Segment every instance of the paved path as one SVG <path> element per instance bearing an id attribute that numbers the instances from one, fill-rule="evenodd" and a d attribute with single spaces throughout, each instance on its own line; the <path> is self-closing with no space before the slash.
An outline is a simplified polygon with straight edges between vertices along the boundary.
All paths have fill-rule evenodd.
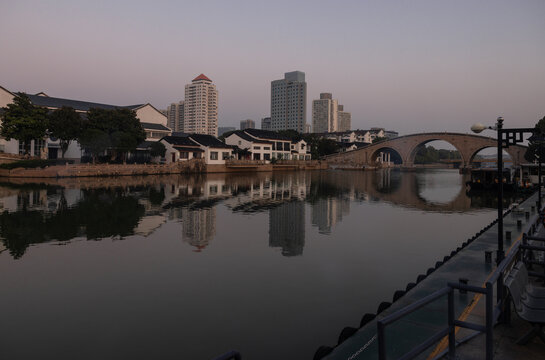
<path id="1" fill-rule="evenodd" d="M 486 280 L 495 267 L 494 262 L 488 264 L 485 260 L 485 250 L 496 252 L 497 246 L 497 225 L 493 225 L 424 279 L 391 306 L 379 314 L 377 318 L 382 318 L 446 286 L 447 282 L 457 282 L 461 278 L 469 279 L 469 285 L 484 286 Z M 428 338 L 447 325 L 447 300 L 445 296 L 387 327 L 386 334 L 386 341 L 388 352 L 388 358 L 397 358 Z M 376 337 L 376 319 L 361 328 L 352 336 L 334 348 L 333 352 L 324 358 L 330 360 L 335 359 L 358 360 L 369 359 L 376 360 L 378 356 L 378 349 Z M 511 212 L 504 217 L 504 231 L 511 231 L 511 240 L 504 238 L 504 248 L 509 249 L 515 241 L 519 240 L 526 228 L 537 216 L 535 209 L 537 194 L 534 194 L 521 204 L 522 212 Z M 473 294 L 460 294 L 455 292 L 455 307 L 456 317 L 477 322 L 484 308 L 484 297 L 481 301 Z M 522 220 L 522 227 L 517 227 L 517 220 Z M 527 210 L 530 214 L 529 219 L 524 215 Z M 435 347 L 431 347 L 429 352 L 433 351 Z M 421 357 L 426 358 L 429 353 Z"/>

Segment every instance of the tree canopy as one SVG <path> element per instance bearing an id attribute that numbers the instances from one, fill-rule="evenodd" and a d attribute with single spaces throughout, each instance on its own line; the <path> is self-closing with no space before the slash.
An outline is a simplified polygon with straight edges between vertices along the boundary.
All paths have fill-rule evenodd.
<path id="1" fill-rule="evenodd" d="M 25 93 L 17 93 L 12 103 L 7 105 L 3 110 L 1 116 L 2 123 L 0 126 L 0 135 L 9 140 L 14 139 L 24 143 L 25 153 L 29 154 L 31 141 L 35 139 L 44 139 L 48 125 L 47 109 L 33 105 L 28 97 Z"/>
<path id="2" fill-rule="evenodd" d="M 533 162 L 536 160 L 538 155 L 542 163 L 545 158 L 545 141 L 543 141 L 545 137 L 545 116 L 537 122 L 535 126 L 534 139 L 529 142 L 528 148 L 525 154 L 525 159 L 529 162 Z"/>
<path id="3" fill-rule="evenodd" d="M 115 109 L 111 110 L 92 108 L 87 114 L 87 121 L 83 122 L 82 130 L 78 138 L 78 140 L 82 147 L 91 153 L 94 161 L 102 153 L 109 149 L 111 158 L 115 158 L 120 156 L 125 160 L 127 152 L 135 150 L 138 144 L 145 140 L 145 133 L 139 121 L 136 117 L 136 113 L 129 109 Z"/>
<path id="4" fill-rule="evenodd" d="M 71 141 L 79 138 L 82 128 L 82 123 L 80 115 L 72 108 L 64 106 L 49 113 L 49 124 L 48 128 L 50 137 L 58 138 L 60 142 L 60 146 L 63 159 Z"/>

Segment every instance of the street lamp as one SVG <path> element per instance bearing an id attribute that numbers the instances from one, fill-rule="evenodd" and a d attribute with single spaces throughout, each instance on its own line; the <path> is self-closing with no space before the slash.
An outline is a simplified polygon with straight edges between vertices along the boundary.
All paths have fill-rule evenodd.
<path id="1" fill-rule="evenodd" d="M 503 149 L 524 141 L 523 136 L 524 133 L 534 133 L 535 129 L 533 128 L 519 128 L 503 129 L 503 123 L 504 119 L 502 117 L 498 117 L 495 126 L 487 126 L 480 123 L 475 124 L 470 128 L 474 133 L 479 133 L 486 129 L 497 130 L 497 167 L 498 191 L 498 201 L 497 205 L 498 215 L 498 247 L 496 261 L 498 265 L 505 257 L 503 246 Z"/>
<path id="2" fill-rule="evenodd" d="M 516 144 L 524 141 L 523 134 L 528 132 L 533 134 L 535 130 L 534 128 L 521 128 L 503 129 L 503 118 L 498 116 L 496 126 L 488 126 L 478 123 L 474 124 L 471 128 L 474 133 L 479 133 L 486 129 L 497 130 L 497 168 L 498 190 L 498 199 L 497 206 L 498 216 L 497 220 L 498 226 L 497 252 L 496 263 L 499 265 L 505 256 L 503 244 L 503 157 L 502 159 L 503 148 L 507 148 L 511 145 L 516 145 Z M 500 302 L 503 297 L 503 276 L 500 274 L 497 281 L 497 301 Z"/>

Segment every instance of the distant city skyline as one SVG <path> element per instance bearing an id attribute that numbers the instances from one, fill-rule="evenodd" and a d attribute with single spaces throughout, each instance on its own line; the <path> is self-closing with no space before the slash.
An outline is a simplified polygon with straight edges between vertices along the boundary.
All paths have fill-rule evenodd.
<path id="1" fill-rule="evenodd" d="M 503 116 L 507 127 L 530 127 L 544 115 L 545 49 L 543 45 L 545 2 L 540 0 L 511 1 L 507 0 L 459 1 L 454 2 L 427 0 L 415 2 L 339 1 L 334 8 L 307 1 L 294 2 L 218 1 L 199 3 L 101 1 L 89 2 L 60 0 L 53 3 L 22 0 L 4 2 L 0 14 L 0 40 L 2 47 L 0 85 L 10 90 L 34 93 L 44 91 L 51 96 L 125 105 L 149 102 L 160 110 L 182 99 L 186 82 L 202 72 L 213 79 L 220 93 L 218 126 L 238 126 L 240 119 L 261 119 L 270 116 L 270 83 L 286 72 L 298 70 L 305 72 L 308 85 L 307 106 L 323 92 L 332 92 L 352 114 L 352 129 L 367 129 L 378 126 L 405 134 L 417 131 L 446 131 L 467 132 L 474 122 L 493 124 L 497 116 Z M 202 28 L 199 14 L 206 14 L 207 26 Z M 333 21 L 334 26 L 323 29 L 323 21 Z M 311 123 L 311 113 L 307 112 L 306 122 Z"/>

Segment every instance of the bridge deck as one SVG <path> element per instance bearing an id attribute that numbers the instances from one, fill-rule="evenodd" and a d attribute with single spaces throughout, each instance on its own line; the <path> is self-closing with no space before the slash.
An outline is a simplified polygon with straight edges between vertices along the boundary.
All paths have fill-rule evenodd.
<path id="1" fill-rule="evenodd" d="M 377 316 L 378 320 L 424 297 L 445 286 L 449 282 L 457 282 L 461 278 L 470 279 L 468 284 L 476 286 L 483 286 L 488 276 L 495 268 L 494 264 L 485 263 L 485 251 L 490 250 L 494 252 L 497 248 L 497 224 L 486 231 L 419 283 L 402 297 Z M 446 326 L 447 322 L 447 301 L 446 297 L 430 304 L 393 324 L 386 329 L 386 342 L 388 350 L 388 358 L 396 358 L 404 354 L 437 332 L 439 328 Z M 324 358 L 330 360 L 335 359 L 352 360 L 373 359 L 378 359 L 377 328 L 376 319 L 361 328 L 352 336 L 336 347 L 331 354 Z M 525 214 L 512 212 L 504 216 L 504 231 L 512 231 L 512 240 L 504 240 L 504 249 L 509 249 L 515 242 L 519 241 L 526 226 L 536 215 L 536 211 L 532 211 L 529 219 L 525 219 Z M 457 317 L 469 315 L 468 310 L 470 305 L 482 306 L 483 300 L 478 304 L 472 293 L 464 295 L 455 294 L 456 312 Z M 538 199 L 535 193 L 519 206 L 529 212 Z M 420 358 L 426 358 L 434 349 L 433 345 L 427 354 L 423 354 Z M 518 228 L 516 224 L 517 220 L 522 220 L 523 227 Z"/>

